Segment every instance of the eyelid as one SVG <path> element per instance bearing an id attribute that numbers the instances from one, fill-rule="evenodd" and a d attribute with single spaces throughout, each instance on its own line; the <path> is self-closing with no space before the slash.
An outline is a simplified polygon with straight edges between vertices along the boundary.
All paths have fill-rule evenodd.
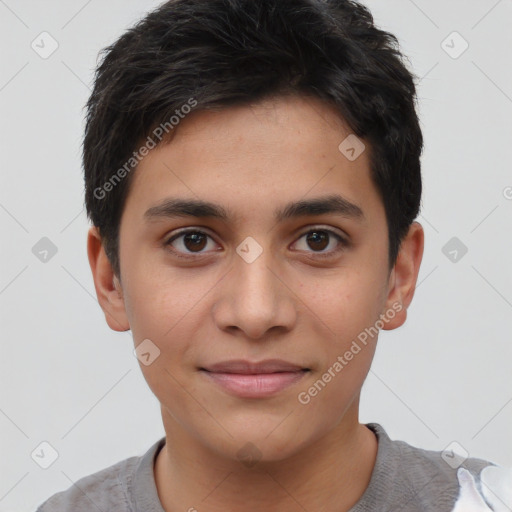
<path id="1" fill-rule="evenodd" d="M 338 228 L 336 228 L 326 225 L 319 224 L 317 225 L 313 225 L 309 226 L 299 235 L 300 237 L 312 231 L 318 230 L 319 231 L 325 231 L 333 234 L 338 236 L 348 243 L 349 241 L 349 235 L 344 232 Z"/>
<path id="2" fill-rule="evenodd" d="M 172 236 L 169 237 L 171 238 L 167 238 L 167 242 L 168 242 L 176 238 L 180 235 L 185 234 L 191 232 L 200 232 L 206 234 L 211 237 L 214 238 L 211 231 L 207 227 L 203 226 L 194 226 L 190 227 L 179 228 L 176 230 L 174 230 Z"/>

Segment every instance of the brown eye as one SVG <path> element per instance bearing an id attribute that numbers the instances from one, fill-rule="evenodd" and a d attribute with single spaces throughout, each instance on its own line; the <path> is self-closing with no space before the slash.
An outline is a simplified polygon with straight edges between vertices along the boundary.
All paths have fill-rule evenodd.
<path id="1" fill-rule="evenodd" d="M 184 235 L 183 239 L 183 243 L 185 247 L 189 250 L 193 252 L 202 250 L 206 245 L 206 235 L 202 233 L 190 232 Z"/>
<path id="2" fill-rule="evenodd" d="M 194 257 L 193 254 L 201 255 L 207 253 L 203 250 L 208 246 L 208 239 L 212 240 L 211 236 L 204 232 L 197 230 L 189 230 L 185 231 L 182 231 L 172 237 L 164 243 L 165 246 L 170 248 L 178 257 Z"/>
<path id="3" fill-rule="evenodd" d="M 302 235 L 299 239 L 299 241 L 304 240 L 301 248 L 299 242 L 295 243 L 299 245 L 298 250 L 308 252 L 314 256 L 312 257 L 332 257 L 349 246 L 349 242 L 339 234 L 329 229 L 325 229 L 315 228 L 317 229 L 312 229 Z M 333 248 L 331 250 L 327 250 L 329 246 Z"/>
<path id="4" fill-rule="evenodd" d="M 310 247 L 316 251 L 322 251 L 328 246 L 329 242 L 329 235 L 324 231 L 312 231 L 307 234 L 307 242 Z"/>

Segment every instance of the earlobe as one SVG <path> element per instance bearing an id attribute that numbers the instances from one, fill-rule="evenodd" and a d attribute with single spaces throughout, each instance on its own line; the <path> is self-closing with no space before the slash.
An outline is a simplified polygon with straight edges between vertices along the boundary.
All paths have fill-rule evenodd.
<path id="1" fill-rule="evenodd" d="M 105 318 L 110 328 L 116 331 L 121 332 L 129 330 L 130 326 L 127 318 L 122 288 L 117 276 L 115 276 L 110 262 L 105 252 L 100 235 L 97 228 L 94 226 L 88 230 L 87 249 L 89 262 L 93 276 L 96 293 L 99 303 L 105 315 Z"/>
<path id="2" fill-rule="evenodd" d="M 389 320 L 384 323 L 383 330 L 390 330 L 395 329 L 405 323 L 407 316 L 407 309 L 412 301 L 414 294 L 423 254 L 424 244 L 424 233 L 422 225 L 415 221 L 410 226 L 408 233 L 402 242 L 396 263 L 390 275 L 387 299 L 383 314 L 392 310 L 396 313 L 392 316 L 387 314 Z"/>

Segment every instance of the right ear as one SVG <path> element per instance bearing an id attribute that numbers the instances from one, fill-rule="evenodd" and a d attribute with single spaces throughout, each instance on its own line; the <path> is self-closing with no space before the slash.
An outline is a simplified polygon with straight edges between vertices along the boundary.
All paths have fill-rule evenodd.
<path id="1" fill-rule="evenodd" d="M 113 331 L 123 332 L 129 330 L 130 326 L 127 318 L 123 293 L 120 282 L 114 274 L 111 264 L 105 252 L 99 232 L 97 227 L 93 226 L 88 230 L 87 249 L 89 262 L 93 276 L 96 293 L 99 303 L 105 315 L 106 322 Z"/>

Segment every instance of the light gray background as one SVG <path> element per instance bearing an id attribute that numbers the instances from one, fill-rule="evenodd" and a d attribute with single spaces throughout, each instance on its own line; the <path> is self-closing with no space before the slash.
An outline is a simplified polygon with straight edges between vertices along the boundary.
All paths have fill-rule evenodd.
<path id="1" fill-rule="evenodd" d="M 83 129 L 83 106 L 89 95 L 97 53 L 159 2 L 138 0 L 70 1 L 0 0 L 1 56 L 0 78 L 2 186 L 0 190 L 0 223 L 2 235 L 0 301 L 2 327 L 0 371 L 0 511 L 32 511 L 51 494 L 69 487 L 78 479 L 132 455 L 139 455 L 164 434 L 157 400 L 149 390 L 134 356 L 131 334 L 109 331 L 96 298 L 86 254 L 87 219 L 84 213 L 80 148 Z M 374 365 L 362 392 L 361 422 L 379 421 L 392 436 L 418 446 L 441 450 L 455 440 L 472 455 L 512 466 L 512 333 L 512 241 L 512 56 L 512 1 L 371 0 L 366 2 L 381 27 L 396 33 L 419 78 L 420 113 L 426 144 L 423 160 L 424 197 L 420 221 L 425 228 L 426 244 L 418 285 L 406 325 L 396 331 L 382 331 Z M 60 455 L 48 469 L 41 469 L 30 456 L 43 440 L 49 442 Z M 49 32 L 60 46 L 48 59 L 42 59 L 30 46 L 43 30 Z M 457 60 L 449 56 L 440 44 L 455 30 L 470 44 Z M 31 251 L 40 238 L 49 237 L 59 251 L 44 264 Z M 455 236 L 469 251 L 454 263 L 441 250 Z M 453 37 L 446 42 L 457 52 L 461 43 Z"/>

